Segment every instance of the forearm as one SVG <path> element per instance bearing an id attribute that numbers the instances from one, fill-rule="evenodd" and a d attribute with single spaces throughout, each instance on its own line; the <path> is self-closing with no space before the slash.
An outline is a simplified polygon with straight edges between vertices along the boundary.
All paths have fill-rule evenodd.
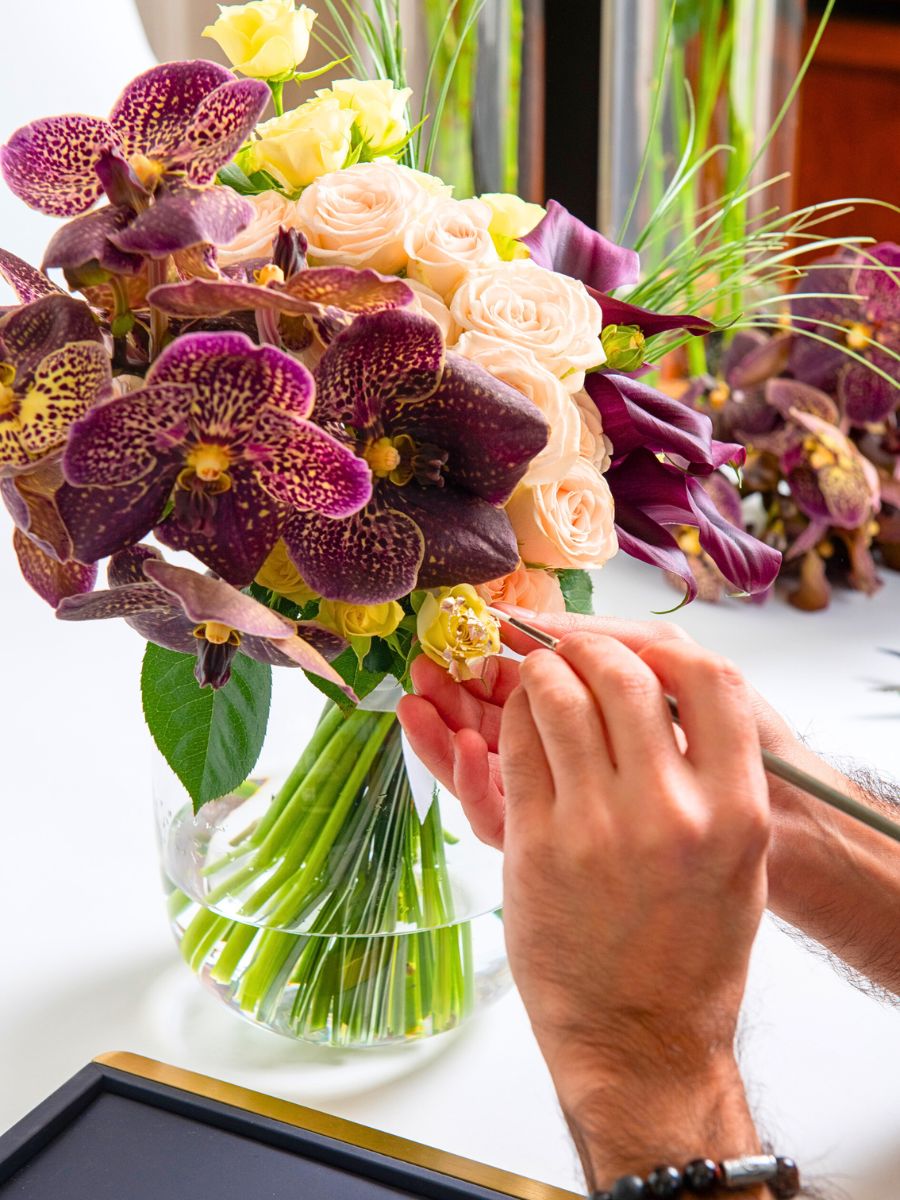
<path id="1" fill-rule="evenodd" d="M 769 861 L 769 906 L 776 914 L 813 939 L 876 984 L 900 996 L 900 844 L 776 780 L 771 780 L 773 832 Z M 836 771 L 803 747 L 791 757 L 796 764 L 875 807 L 892 809 L 889 800 Z M 900 820 L 900 805 L 895 806 L 895 815 Z"/>
<path id="2" fill-rule="evenodd" d="M 645 1177 L 650 1170 L 667 1163 L 680 1169 L 695 1159 L 730 1159 L 760 1153 L 760 1140 L 748 1108 L 742 1081 L 733 1060 L 727 1060 L 688 1080 L 674 1069 L 659 1077 L 642 1073 L 609 1072 L 602 1075 L 590 1091 L 574 1095 L 560 1079 L 558 1088 L 564 1113 L 583 1166 L 589 1191 L 609 1189 L 618 1177 L 633 1174 Z M 769 1200 L 770 1192 L 764 1186 L 740 1193 L 750 1200 Z"/>

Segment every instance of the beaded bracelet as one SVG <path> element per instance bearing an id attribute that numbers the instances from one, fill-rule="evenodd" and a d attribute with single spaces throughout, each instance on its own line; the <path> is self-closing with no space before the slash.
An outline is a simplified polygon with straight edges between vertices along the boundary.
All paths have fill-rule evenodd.
<path id="1" fill-rule="evenodd" d="M 717 1162 L 710 1159 L 695 1159 L 680 1170 L 670 1165 L 658 1166 L 644 1179 L 636 1175 L 623 1176 L 616 1181 L 611 1190 L 593 1192 L 590 1200 L 676 1200 L 686 1194 L 700 1196 L 742 1191 L 764 1184 L 769 1187 L 776 1200 L 791 1200 L 800 1193 L 799 1169 L 793 1159 L 769 1155 L 757 1155 Z"/>

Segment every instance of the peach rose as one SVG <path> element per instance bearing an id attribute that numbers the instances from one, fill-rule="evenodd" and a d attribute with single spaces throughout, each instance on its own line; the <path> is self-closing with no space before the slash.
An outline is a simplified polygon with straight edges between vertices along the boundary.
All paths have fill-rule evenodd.
<path id="1" fill-rule="evenodd" d="M 586 391 L 581 391 L 573 397 L 578 410 L 580 421 L 580 455 L 589 460 L 603 474 L 610 468 L 613 446 L 609 438 L 604 434 L 601 415 L 594 402 Z"/>
<path id="2" fill-rule="evenodd" d="M 544 614 L 562 613 L 566 611 L 564 598 L 558 579 L 551 572 L 527 567 L 521 562 L 516 570 L 503 577 L 477 586 L 476 589 L 491 605 L 499 601 Z"/>
<path id="3" fill-rule="evenodd" d="M 525 347 L 573 393 L 582 389 L 586 370 L 601 365 L 606 359 L 600 340 L 602 310 L 581 282 L 538 266 L 529 260 L 518 260 L 477 270 L 461 285 L 453 298 L 451 311 L 458 325 L 465 330 L 476 330 Z"/>
<path id="4" fill-rule="evenodd" d="M 407 278 L 406 282 L 415 295 L 414 301 L 409 307 L 414 311 L 430 317 L 439 325 L 445 344 L 450 345 L 459 335 L 448 307 L 439 295 L 424 283 L 412 278 Z"/>
<path id="5" fill-rule="evenodd" d="M 556 568 L 595 569 L 601 567 L 617 552 L 618 544 L 614 524 L 614 501 L 606 480 L 591 462 L 581 458 L 565 477 L 556 482 L 518 488 L 507 506 L 507 511 L 518 540 L 522 558 L 528 563 Z"/>
<path id="6" fill-rule="evenodd" d="M 253 259 L 267 259 L 271 257 L 279 228 L 300 229 L 296 203 L 274 189 L 246 198 L 254 207 L 256 212 L 249 225 L 230 242 L 217 250 L 217 260 L 222 267 Z"/>
<path id="7" fill-rule="evenodd" d="M 557 378 L 542 366 L 529 350 L 477 332 L 467 332 L 461 336 L 455 350 L 483 367 L 498 379 L 521 392 L 540 409 L 549 426 L 549 439 L 547 445 L 532 461 L 522 482 L 528 484 L 551 482 L 566 474 L 575 465 L 580 453 L 581 429 L 579 412 L 565 388 Z"/>
<path id="8" fill-rule="evenodd" d="M 361 163 L 322 175 L 305 190 L 297 201 L 298 222 L 309 240 L 309 257 L 313 265 L 347 265 L 359 268 L 371 268 L 387 274 L 397 273 L 406 267 L 407 257 L 404 247 L 404 237 L 411 224 L 435 199 L 412 172 L 387 159 L 378 159 L 368 163 Z"/>
<path id="9" fill-rule="evenodd" d="M 425 283 L 447 301 L 471 272 L 475 268 L 500 261 L 489 230 L 492 214 L 490 207 L 478 200 L 456 200 L 448 198 L 433 204 L 408 229 L 403 244 L 408 258 L 408 277 Z"/>

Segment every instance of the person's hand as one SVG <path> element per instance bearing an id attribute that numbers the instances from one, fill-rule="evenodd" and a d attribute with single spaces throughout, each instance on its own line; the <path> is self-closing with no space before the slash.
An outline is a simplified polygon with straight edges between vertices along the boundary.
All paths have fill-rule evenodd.
<path id="1" fill-rule="evenodd" d="M 733 1043 L 753 940 L 766 902 L 766 855 L 769 831 L 768 796 L 749 691 L 734 667 L 682 639 L 660 639 L 637 654 L 610 637 L 577 632 L 564 637 L 557 652 L 535 651 L 520 665 L 520 684 L 506 699 L 499 734 L 499 766 L 505 795 L 504 922 L 511 967 L 565 1111 L 583 1139 L 603 1143 L 590 1158 L 596 1170 L 653 1166 L 645 1156 L 709 1154 L 712 1139 L 718 1154 L 749 1153 L 757 1147 L 734 1058 Z M 664 692 L 677 697 L 686 743 L 683 751 L 676 739 Z M 631 1149 L 615 1152 L 616 1129 Z M 714 1133 L 726 1113 L 726 1128 Z"/>

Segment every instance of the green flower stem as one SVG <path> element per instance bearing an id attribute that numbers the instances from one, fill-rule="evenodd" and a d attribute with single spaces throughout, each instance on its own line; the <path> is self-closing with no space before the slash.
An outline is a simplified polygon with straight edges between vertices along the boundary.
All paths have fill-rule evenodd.
<path id="1" fill-rule="evenodd" d="M 284 112 L 283 98 L 284 80 L 269 80 L 267 81 L 272 97 L 273 105 L 276 117 L 282 116 Z"/>

